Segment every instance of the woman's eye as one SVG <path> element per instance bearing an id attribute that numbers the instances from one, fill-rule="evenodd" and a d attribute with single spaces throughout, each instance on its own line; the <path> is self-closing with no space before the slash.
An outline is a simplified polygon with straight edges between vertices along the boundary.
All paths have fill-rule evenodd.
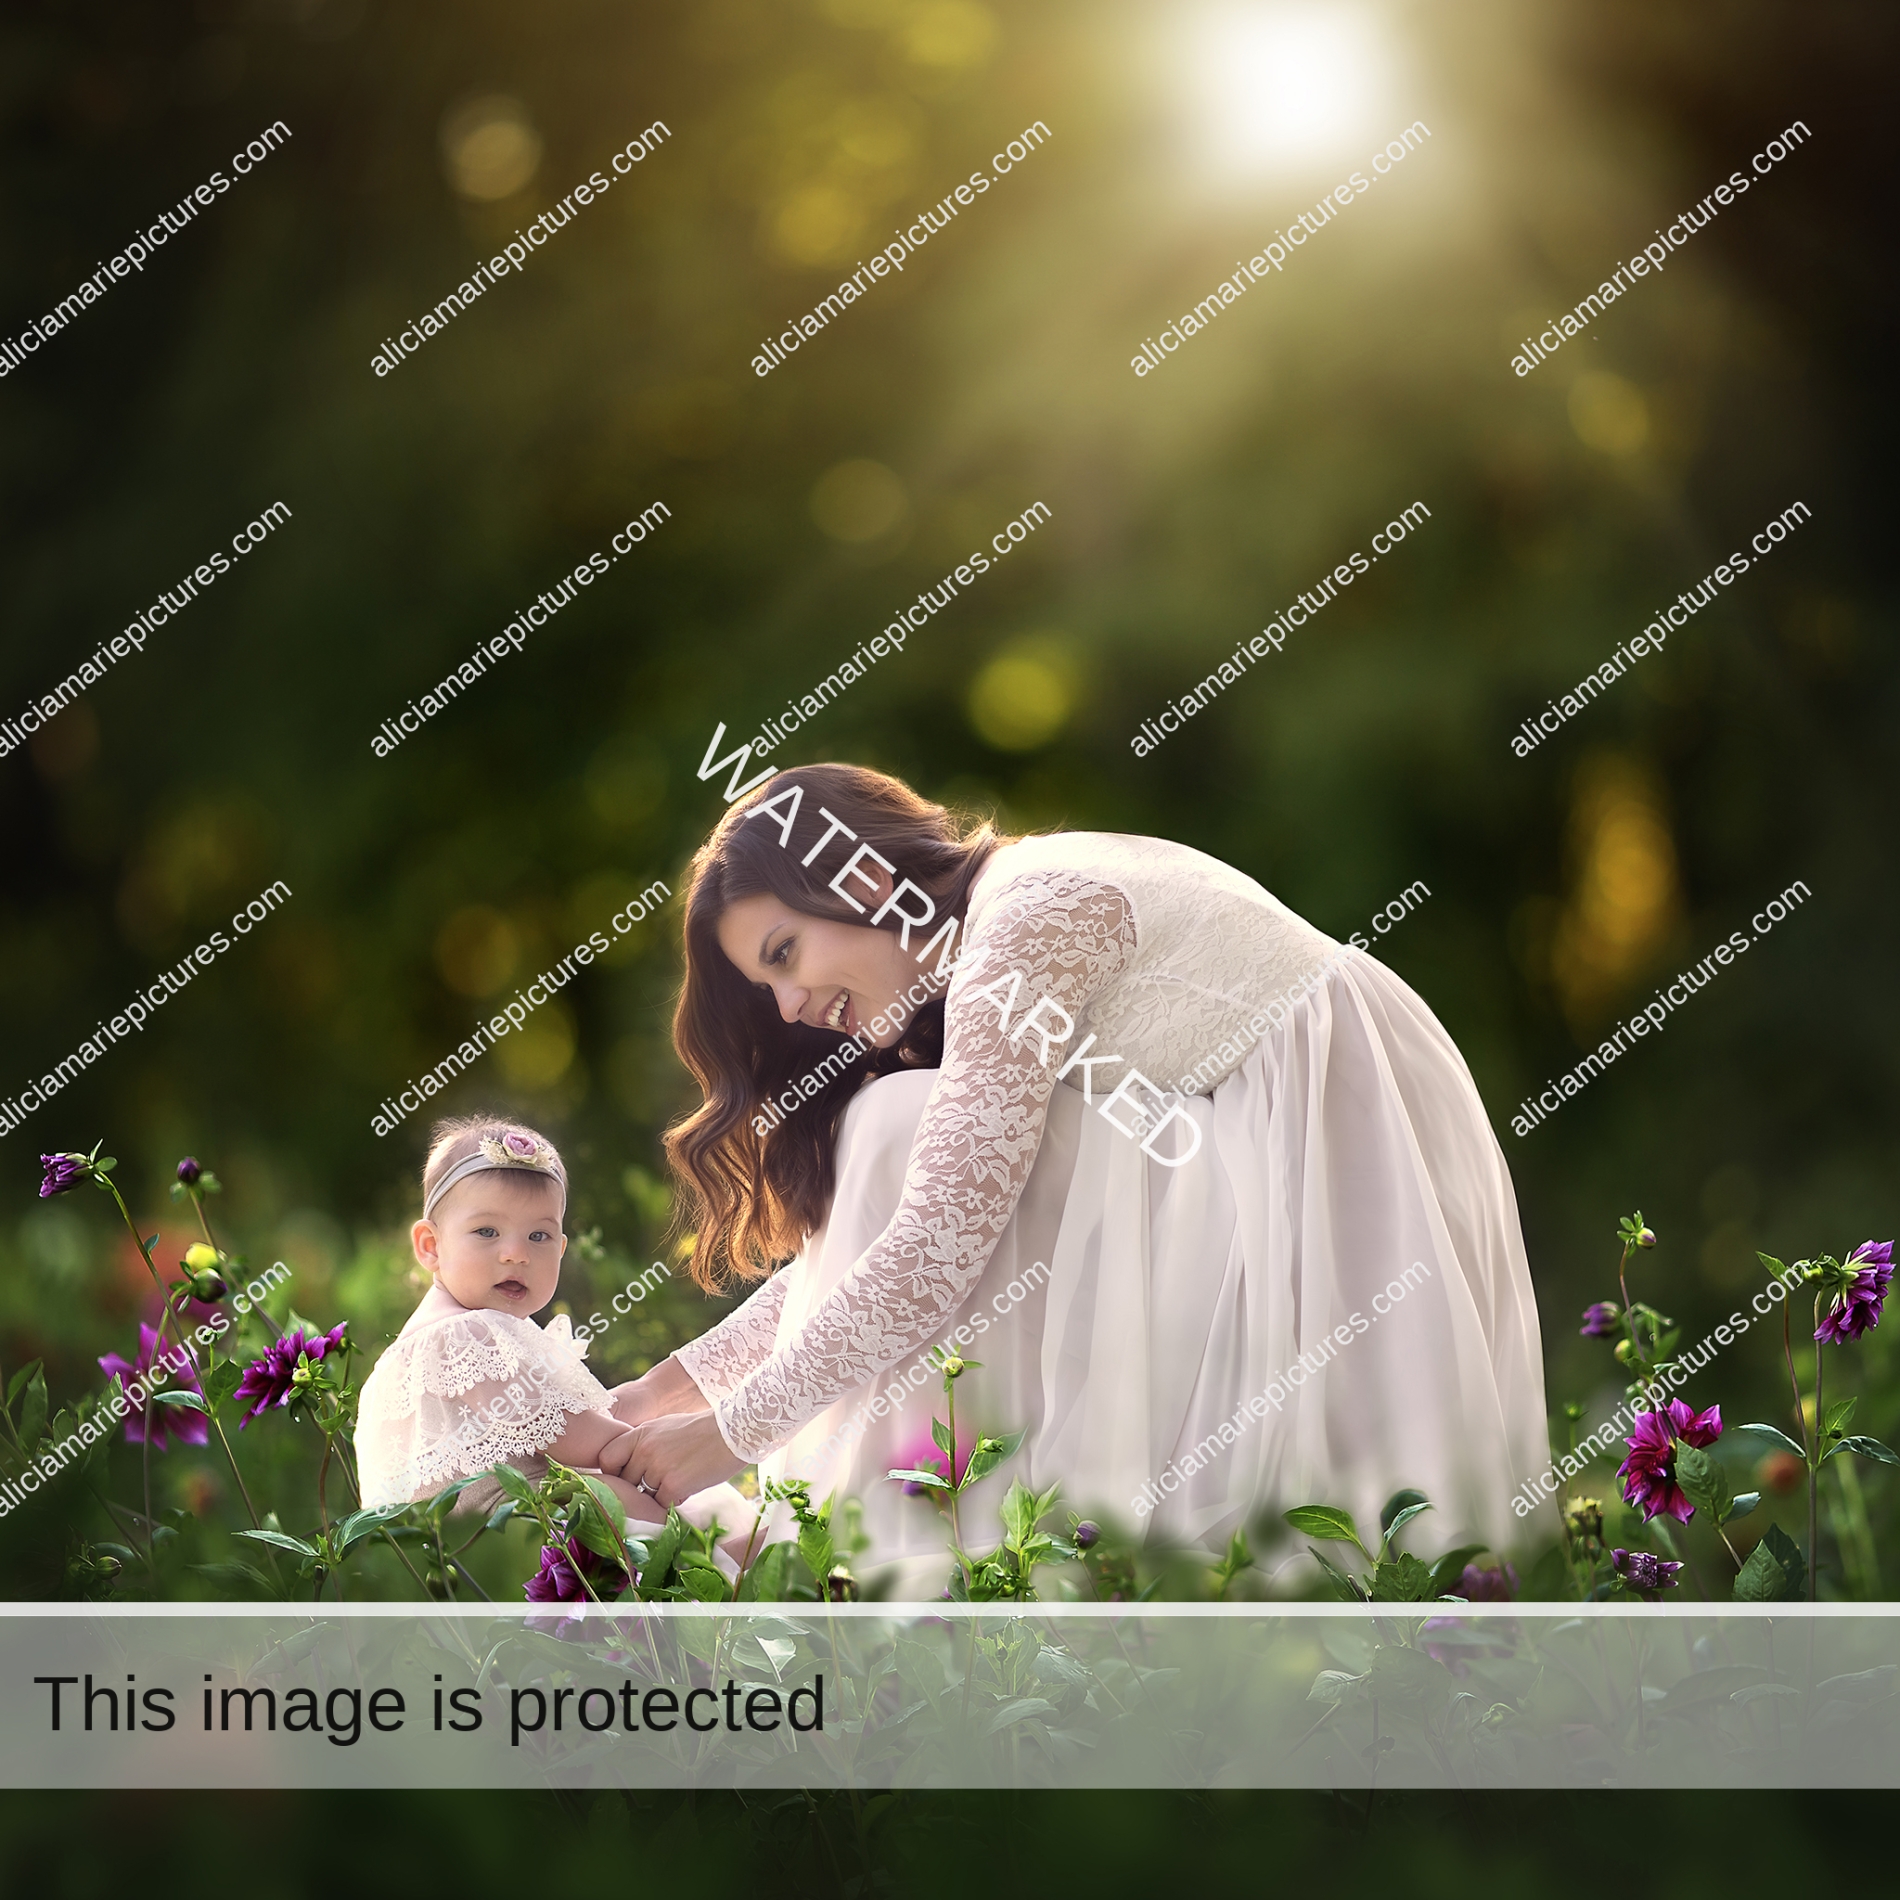
<path id="1" fill-rule="evenodd" d="M 782 967 L 786 961 L 795 939 L 787 938 L 771 953 L 767 960 L 769 965 L 776 967 Z"/>

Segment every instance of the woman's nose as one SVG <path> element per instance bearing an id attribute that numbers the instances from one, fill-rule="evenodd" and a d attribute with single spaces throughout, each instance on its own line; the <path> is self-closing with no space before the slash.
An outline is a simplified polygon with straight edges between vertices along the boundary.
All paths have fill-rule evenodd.
<path id="1" fill-rule="evenodd" d="M 809 991 L 803 988 L 794 988 L 790 986 L 774 986 L 774 995 L 783 1021 L 789 1024 L 800 1020 L 802 1010 L 809 998 Z"/>

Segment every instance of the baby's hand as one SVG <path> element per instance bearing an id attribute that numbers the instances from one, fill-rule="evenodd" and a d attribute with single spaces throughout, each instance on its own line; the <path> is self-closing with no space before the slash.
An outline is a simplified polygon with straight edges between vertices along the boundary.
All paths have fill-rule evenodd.
<path id="1" fill-rule="evenodd" d="M 600 1450 L 597 1461 L 598 1467 L 603 1473 L 617 1476 L 623 1474 L 636 1439 L 636 1434 L 630 1429 L 618 1433 L 607 1441 Z"/>

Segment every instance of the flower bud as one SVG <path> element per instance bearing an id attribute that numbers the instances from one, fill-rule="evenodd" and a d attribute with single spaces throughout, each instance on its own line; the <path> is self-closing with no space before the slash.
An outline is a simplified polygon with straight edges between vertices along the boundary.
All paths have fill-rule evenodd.
<path id="1" fill-rule="evenodd" d="M 188 1155 L 177 1164 L 176 1174 L 179 1181 L 188 1187 L 196 1185 L 200 1179 L 203 1171 L 201 1165 L 196 1158 Z"/>
<path id="2" fill-rule="evenodd" d="M 942 1367 L 943 1375 L 949 1379 L 955 1379 L 961 1376 L 965 1369 L 965 1363 L 960 1356 L 952 1355 L 945 1360 Z"/>
<path id="3" fill-rule="evenodd" d="M 1614 1349 L 1614 1357 L 1618 1363 L 1627 1366 L 1633 1363 L 1634 1351 L 1631 1341 L 1627 1337 L 1618 1339 Z"/>
<path id="4" fill-rule="evenodd" d="M 225 1298 L 230 1290 L 227 1282 L 214 1266 L 204 1266 L 192 1271 L 188 1277 L 193 1298 L 203 1303 L 214 1303 Z"/>
<path id="5" fill-rule="evenodd" d="M 1635 1243 L 1639 1248 L 1648 1249 L 1654 1248 L 1658 1243 L 1656 1234 L 1645 1225 L 1638 1232 L 1635 1238 Z"/>
<path id="6" fill-rule="evenodd" d="M 1563 1513 L 1564 1523 L 1574 1538 L 1602 1541 L 1603 1525 L 1601 1500 L 1589 1497 L 1577 1497 L 1567 1501 Z"/>
<path id="7" fill-rule="evenodd" d="M 833 1567 L 825 1583 L 825 1595 L 828 1600 L 846 1602 L 859 1600 L 859 1584 L 844 1565 L 840 1564 Z"/>
<path id="8" fill-rule="evenodd" d="M 1084 1520 L 1076 1525 L 1071 1540 L 1076 1548 L 1081 1551 L 1088 1551 L 1099 1541 L 1101 1533 L 1099 1526 L 1092 1521 Z"/>
<path id="9" fill-rule="evenodd" d="M 1614 1301 L 1597 1301 L 1584 1310 L 1580 1335 L 1587 1337 L 1609 1337 L 1618 1333 L 1622 1318 L 1621 1309 Z"/>

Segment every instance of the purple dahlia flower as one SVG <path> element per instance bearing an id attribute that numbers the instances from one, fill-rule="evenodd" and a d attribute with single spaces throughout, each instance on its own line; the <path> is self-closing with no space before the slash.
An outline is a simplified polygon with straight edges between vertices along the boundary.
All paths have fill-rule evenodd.
<path id="1" fill-rule="evenodd" d="M 1610 1553 L 1613 1573 L 1630 1587 L 1649 1597 L 1662 1588 L 1675 1587 L 1676 1575 L 1683 1567 L 1682 1562 L 1661 1559 L 1649 1552 L 1624 1550 L 1618 1547 Z"/>
<path id="2" fill-rule="evenodd" d="M 347 1323 L 343 1321 L 325 1335 L 300 1328 L 275 1340 L 261 1357 L 248 1366 L 234 1394 L 242 1409 L 238 1423 L 241 1429 L 268 1409 L 288 1405 L 298 1389 L 299 1359 L 307 1358 L 313 1366 L 342 1345 Z"/>
<path id="3" fill-rule="evenodd" d="M 88 1171 L 85 1157 L 73 1154 L 41 1155 L 44 1174 L 39 1190 L 39 1198 L 47 1198 L 73 1190 L 87 1177 Z"/>
<path id="4" fill-rule="evenodd" d="M 1680 1399 L 1671 1399 L 1665 1410 L 1639 1413 L 1627 1442 L 1631 1453 L 1619 1468 L 1626 1503 L 1642 1507 L 1644 1522 L 1663 1512 L 1685 1523 L 1695 1510 L 1675 1479 L 1676 1450 L 1678 1442 L 1700 1448 L 1713 1443 L 1723 1429 L 1718 1404 L 1698 1414 Z"/>
<path id="5" fill-rule="evenodd" d="M 1877 1243 L 1868 1241 L 1856 1249 L 1844 1266 L 1854 1270 L 1851 1281 L 1836 1294 L 1813 1337 L 1820 1343 L 1843 1343 L 1860 1337 L 1877 1325 L 1893 1279 L 1892 1241 Z"/>
<path id="6" fill-rule="evenodd" d="M 135 1383 L 146 1396 L 136 1405 L 129 1397 L 124 1429 L 128 1442 L 150 1442 L 154 1450 L 167 1451 L 172 1441 L 196 1445 L 207 1443 L 209 1421 L 205 1415 L 190 1408 L 156 1404 L 149 1389 L 164 1382 L 147 1379 L 158 1353 L 160 1335 L 151 1327 L 141 1322 L 139 1356 L 131 1363 L 117 1353 L 101 1356 L 98 1363 L 108 1376 L 121 1378 L 129 1394 Z M 164 1365 L 175 1374 L 177 1386 L 199 1391 L 199 1380 L 188 1360 L 179 1366 L 180 1351 L 175 1345 L 165 1350 Z"/>
<path id="7" fill-rule="evenodd" d="M 1598 1301 L 1585 1309 L 1580 1334 L 1586 1337 L 1612 1337 L 1620 1331 L 1621 1309 L 1612 1301 Z"/>
<path id="8" fill-rule="evenodd" d="M 624 1567 L 606 1559 L 571 1537 L 561 1546 L 542 1546 L 538 1573 L 523 1585 L 525 1598 L 534 1602 L 563 1602 L 587 1600 L 589 1592 L 582 1581 L 583 1575 L 603 1600 L 614 1600 L 632 1581 Z"/>
<path id="9" fill-rule="evenodd" d="M 1474 1562 L 1465 1566 L 1455 1592 L 1470 1602 L 1516 1600 L 1520 1582 L 1513 1566 L 1505 1562 L 1498 1567 L 1481 1567 Z"/>

